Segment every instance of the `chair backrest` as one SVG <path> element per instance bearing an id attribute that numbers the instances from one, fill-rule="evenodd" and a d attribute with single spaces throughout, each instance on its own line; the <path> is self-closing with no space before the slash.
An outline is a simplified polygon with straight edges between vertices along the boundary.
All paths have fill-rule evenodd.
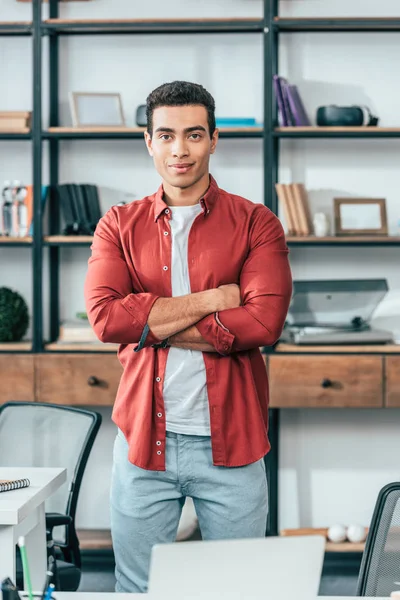
<path id="1" fill-rule="evenodd" d="M 23 402 L 9 402 L 0 407 L 0 466 L 31 467 L 62 467 L 67 469 L 67 480 L 63 485 L 46 503 L 46 512 L 55 512 L 69 515 L 74 519 L 82 479 L 89 455 L 101 423 L 101 415 L 95 412 L 50 404 Z M 54 531 L 54 539 L 62 544 L 67 544 L 67 527 L 56 527 Z"/>
<path id="2" fill-rule="evenodd" d="M 361 563 L 356 596 L 389 597 L 392 591 L 400 590 L 400 481 L 386 485 L 379 493 L 372 518 Z"/>

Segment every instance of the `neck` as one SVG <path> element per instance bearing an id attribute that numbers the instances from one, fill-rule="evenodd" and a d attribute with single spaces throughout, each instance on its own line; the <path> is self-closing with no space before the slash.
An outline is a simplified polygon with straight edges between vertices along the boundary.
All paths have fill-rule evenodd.
<path id="1" fill-rule="evenodd" d="M 171 186 L 167 182 L 163 181 L 164 197 L 164 201 L 170 206 L 187 206 L 196 205 L 206 192 L 210 184 L 209 173 L 207 172 L 204 176 L 194 184 L 187 188 L 182 188 Z"/>

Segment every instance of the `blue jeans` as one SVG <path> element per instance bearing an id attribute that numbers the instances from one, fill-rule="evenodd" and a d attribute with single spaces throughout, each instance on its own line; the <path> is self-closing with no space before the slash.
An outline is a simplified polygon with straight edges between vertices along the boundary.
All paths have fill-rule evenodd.
<path id="1" fill-rule="evenodd" d="M 128 445 L 123 434 L 119 431 L 114 444 L 114 458 L 111 491 L 111 526 L 116 564 L 116 592 L 146 593 L 151 550 L 154 544 L 175 542 L 181 512 L 186 496 L 193 498 L 203 540 L 265 537 L 268 506 L 266 473 L 263 459 L 249 465 L 232 468 L 213 466 L 210 437 L 176 434 L 167 432 L 166 447 L 166 471 L 151 471 L 142 469 L 130 463 L 127 457 Z"/>

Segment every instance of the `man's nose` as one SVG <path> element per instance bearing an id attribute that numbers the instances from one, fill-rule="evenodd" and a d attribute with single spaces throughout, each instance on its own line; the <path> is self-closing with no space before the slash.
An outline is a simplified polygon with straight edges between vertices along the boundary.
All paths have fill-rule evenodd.
<path id="1" fill-rule="evenodd" d="M 173 145 L 172 150 L 174 156 L 180 157 L 187 156 L 189 152 L 187 144 L 185 139 L 180 139 L 176 138 Z"/>

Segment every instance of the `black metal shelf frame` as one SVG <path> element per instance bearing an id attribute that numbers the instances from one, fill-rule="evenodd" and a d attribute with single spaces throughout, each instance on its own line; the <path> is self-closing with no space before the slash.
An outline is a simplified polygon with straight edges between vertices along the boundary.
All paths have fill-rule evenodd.
<path id="1" fill-rule="evenodd" d="M 44 139 L 55 140 L 71 139 L 82 140 L 93 140 L 97 139 L 102 140 L 143 140 L 144 134 L 140 131 L 122 131 L 76 131 L 56 131 L 44 131 L 42 135 Z M 263 138 L 264 135 L 262 130 L 255 128 L 253 132 L 251 129 L 241 130 L 239 127 L 238 130 L 221 131 L 219 137 L 221 138 L 236 139 Z"/>
<path id="2" fill-rule="evenodd" d="M 285 18 L 274 20 L 271 25 L 276 32 L 288 33 L 303 32 L 328 32 L 332 33 L 337 32 L 350 32 L 354 33 L 361 32 L 400 32 L 400 17 L 398 18 L 303 18 Z"/>
<path id="3" fill-rule="evenodd" d="M 31 36 L 33 29 L 32 24 L 28 23 L 14 23 L 12 22 L 8 23 L 4 22 L 0 24 L 0 37 L 19 36 Z"/>
<path id="4" fill-rule="evenodd" d="M 96 21 L 47 23 L 47 22 L 42 23 L 42 33 L 45 35 L 95 35 L 126 34 L 130 35 L 135 34 L 176 34 L 235 33 L 246 33 L 263 32 L 263 20 L 238 19 L 230 20 L 217 19 L 203 21 L 186 19 L 184 20 L 156 21 L 146 20 L 134 22 L 135 21 Z"/>

